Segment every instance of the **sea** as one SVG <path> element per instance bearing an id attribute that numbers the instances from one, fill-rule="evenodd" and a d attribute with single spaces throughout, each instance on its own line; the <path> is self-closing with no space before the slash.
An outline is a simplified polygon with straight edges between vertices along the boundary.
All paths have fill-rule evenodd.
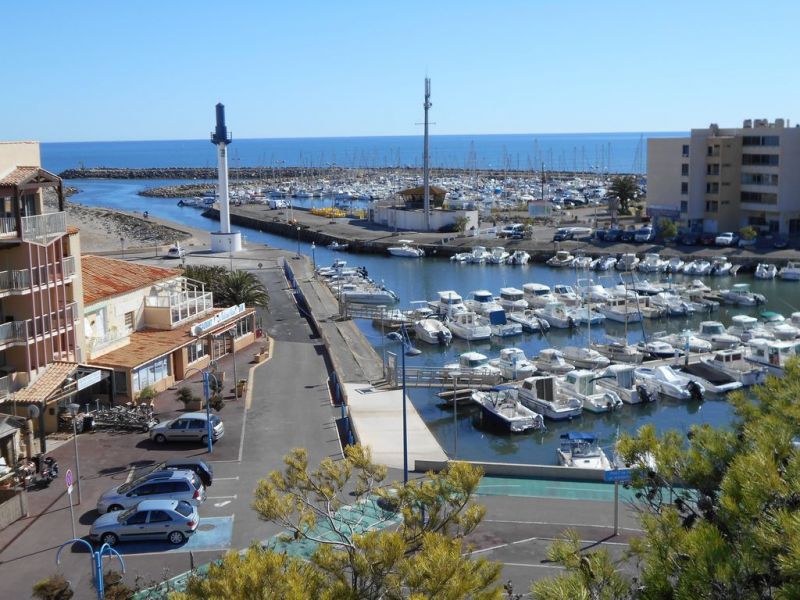
<path id="1" fill-rule="evenodd" d="M 537 171 L 541 169 L 560 172 L 645 173 L 647 139 L 686 136 L 686 132 L 657 132 L 613 133 L 458 135 L 431 135 L 430 140 L 430 163 L 432 167 L 448 169 L 490 169 L 514 171 Z M 234 139 L 229 150 L 229 164 L 232 168 L 253 166 L 318 168 L 335 166 L 349 168 L 422 167 L 423 141 L 421 136 L 377 136 L 366 137 L 252 139 Z M 216 165 L 215 147 L 207 140 L 180 140 L 41 143 L 42 166 L 57 174 L 69 168 L 112 167 L 124 168 L 211 167 Z"/>

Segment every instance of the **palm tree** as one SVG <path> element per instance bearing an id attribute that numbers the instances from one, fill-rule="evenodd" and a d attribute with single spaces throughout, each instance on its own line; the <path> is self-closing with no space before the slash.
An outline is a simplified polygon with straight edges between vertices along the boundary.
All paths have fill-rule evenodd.
<path id="1" fill-rule="evenodd" d="M 223 306 L 231 306 L 241 304 L 252 306 L 269 307 L 269 295 L 266 289 L 259 279 L 251 272 L 239 270 L 225 272 L 219 281 L 218 290 L 215 294 L 215 304 Z"/>
<path id="2" fill-rule="evenodd" d="M 629 207 L 629 202 L 637 197 L 639 192 L 639 188 L 635 177 L 631 175 L 616 176 L 612 181 L 609 189 L 610 193 L 618 199 L 619 203 L 619 212 L 627 215 Z"/>

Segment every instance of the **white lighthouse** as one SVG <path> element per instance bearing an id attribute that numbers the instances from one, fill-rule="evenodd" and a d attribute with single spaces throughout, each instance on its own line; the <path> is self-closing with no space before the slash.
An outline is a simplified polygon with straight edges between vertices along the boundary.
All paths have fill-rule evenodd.
<path id="1" fill-rule="evenodd" d="M 211 141 L 217 148 L 218 170 L 218 193 L 220 212 L 220 232 L 211 232 L 211 252 L 236 252 L 242 249 L 240 232 L 231 232 L 230 223 L 228 179 L 227 146 L 232 142 L 232 138 L 228 134 L 225 122 L 224 105 L 219 102 L 216 106 L 216 129 L 211 135 Z"/>

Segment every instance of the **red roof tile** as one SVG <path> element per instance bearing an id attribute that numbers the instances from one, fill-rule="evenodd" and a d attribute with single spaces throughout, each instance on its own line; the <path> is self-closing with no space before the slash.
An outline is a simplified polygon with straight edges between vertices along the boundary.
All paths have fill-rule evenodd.
<path id="1" fill-rule="evenodd" d="M 32 166 L 19 166 L 9 173 L 0 179 L 0 186 L 15 186 L 27 182 L 28 180 L 36 175 L 41 175 L 48 179 L 59 180 L 58 176 L 38 167 Z"/>
<path id="2" fill-rule="evenodd" d="M 84 302 L 87 306 L 97 301 L 129 292 L 166 280 L 182 275 L 182 270 L 151 266 L 142 264 L 92 255 L 83 255 L 81 260 L 84 295 Z"/>

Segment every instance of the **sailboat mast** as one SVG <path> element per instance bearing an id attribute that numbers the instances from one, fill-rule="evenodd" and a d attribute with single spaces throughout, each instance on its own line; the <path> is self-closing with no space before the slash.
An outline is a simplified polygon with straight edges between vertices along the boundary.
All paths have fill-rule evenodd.
<path id="1" fill-rule="evenodd" d="M 425 227 L 426 231 L 430 231 L 430 197 L 429 174 L 429 118 L 428 113 L 432 105 L 430 101 L 430 78 L 425 78 L 424 113 L 424 138 L 423 161 L 423 175 L 424 199 Z"/>

